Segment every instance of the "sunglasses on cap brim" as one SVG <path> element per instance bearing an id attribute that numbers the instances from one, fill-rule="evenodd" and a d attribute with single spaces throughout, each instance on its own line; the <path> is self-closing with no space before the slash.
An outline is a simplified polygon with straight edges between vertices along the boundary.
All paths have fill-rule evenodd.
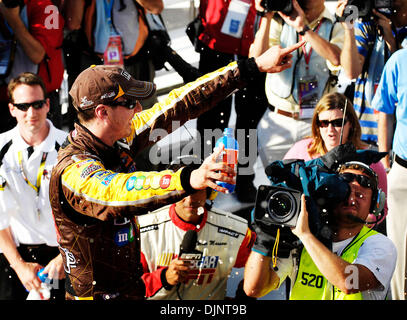
<path id="1" fill-rule="evenodd" d="M 22 111 L 26 111 L 31 107 L 32 107 L 37 110 L 42 108 L 46 102 L 46 100 L 44 99 L 42 100 L 38 100 L 33 102 L 27 103 L 13 103 L 13 106 Z"/>

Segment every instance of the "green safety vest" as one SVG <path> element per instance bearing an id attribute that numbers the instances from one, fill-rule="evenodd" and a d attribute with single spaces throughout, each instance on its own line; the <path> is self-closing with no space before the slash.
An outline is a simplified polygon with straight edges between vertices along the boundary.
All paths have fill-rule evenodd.
<path id="1" fill-rule="evenodd" d="M 363 298 L 362 293 L 346 294 L 341 291 L 330 283 L 327 280 L 318 269 L 312 260 L 305 248 L 303 248 L 301 254 L 297 276 L 290 295 L 290 300 L 362 300 Z M 347 262 L 352 263 L 357 258 L 359 249 L 366 239 L 370 236 L 378 233 L 364 225 L 359 233 L 347 246 L 343 251 L 340 257 Z"/>

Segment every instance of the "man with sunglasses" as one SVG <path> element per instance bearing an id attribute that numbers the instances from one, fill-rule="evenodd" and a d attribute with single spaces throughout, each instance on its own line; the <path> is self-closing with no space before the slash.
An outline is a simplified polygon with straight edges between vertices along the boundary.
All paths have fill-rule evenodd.
<path id="1" fill-rule="evenodd" d="M 27 291 L 40 289 L 41 283 L 36 273 L 43 267 L 50 278 L 64 278 L 62 259 L 59 253 L 56 233 L 49 201 L 49 183 L 52 167 L 56 163 L 58 149 L 68 135 L 64 132 L 55 128 L 51 121 L 47 119 L 47 114 L 51 108 L 44 84 L 40 77 L 31 73 L 23 73 L 9 82 L 8 89 L 10 98 L 9 109 L 10 113 L 17 121 L 17 126 L 9 131 L 0 134 L 0 253 L 0 300 L 24 300 L 28 295 Z M 64 284 L 55 280 L 53 288 L 60 289 L 52 292 L 52 298 L 64 299 Z"/>
<path id="2" fill-rule="evenodd" d="M 137 165 L 134 160 L 136 155 L 176 127 L 173 123 L 182 124 L 212 108 L 220 101 L 236 90 L 243 87 L 256 76 L 261 76 L 261 72 L 278 72 L 290 66 L 291 53 L 304 43 L 298 43 L 289 48 L 273 47 L 258 58 L 238 61 L 174 90 L 161 102 L 157 103 L 151 108 L 143 111 L 138 101 L 152 96 L 156 90 L 153 83 L 135 80 L 128 72 L 115 66 L 96 65 L 85 70 L 76 78 L 70 92 L 79 121 L 59 152 L 58 163 L 53 169 L 50 185 L 50 201 L 59 235 L 60 250 L 63 257 L 67 276 L 67 299 L 144 299 L 145 288 L 141 278 L 143 271 L 140 259 L 137 216 L 178 201 L 197 190 L 212 188 L 222 192 L 227 190 L 215 184 L 217 180 L 234 183 L 235 172 L 229 166 L 215 162 L 222 149 L 218 150 L 208 157 L 198 169 L 188 166 L 177 171 L 145 172 L 137 171 Z"/>
<path id="3" fill-rule="evenodd" d="M 288 276 L 293 280 L 289 299 L 300 300 L 379 300 L 386 299 L 390 286 L 390 281 L 394 271 L 397 257 L 396 248 L 390 239 L 367 226 L 366 222 L 369 212 L 375 211 L 377 195 L 382 193 L 377 188 L 377 176 L 369 166 L 360 162 L 352 161 L 341 165 L 338 171 L 339 176 L 349 183 L 350 191 L 348 198 L 337 206 L 330 212 L 333 235 L 332 252 L 311 233 L 309 226 L 305 195 L 301 200 L 301 210 L 296 227 L 291 229 L 292 233 L 298 237 L 303 246 L 298 249 L 293 249 L 289 258 L 277 258 L 276 269 L 272 268 L 272 257 L 262 254 L 256 250 L 256 243 L 245 267 L 244 288 L 247 295 L 251 296 L 260 297 L 277 288 Z M 379 198 L 380 206 L 384 206 L 382 195 Z"/>

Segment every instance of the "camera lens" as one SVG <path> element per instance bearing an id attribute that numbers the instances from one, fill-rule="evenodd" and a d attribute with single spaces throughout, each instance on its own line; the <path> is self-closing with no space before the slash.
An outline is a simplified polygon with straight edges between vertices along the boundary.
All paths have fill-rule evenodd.
<path id="1" fill-rule="evenodd" d="M 289 221 L 293 216 L 296 212 L 296 203 L 295 199 L 291 193 L 286 191 L 276 191 L 269 197 L 268 202 L 268 212 L 272 219 L 279 223 L 283 223 Z"/>

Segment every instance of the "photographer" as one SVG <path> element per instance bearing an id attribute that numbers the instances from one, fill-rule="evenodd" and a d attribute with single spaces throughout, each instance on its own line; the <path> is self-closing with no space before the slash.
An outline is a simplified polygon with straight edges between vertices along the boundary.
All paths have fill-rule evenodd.
<path id="1" fill-rule="evenodd" d="M 277 288 L 288 276 L 293 282 L 289 299 L 333 300 L 368 300 L 385 299 L 389 290 L 390 280 L 394 271 L 396 260 L 396 250 L 394 244 L 385 236 L 365 226 L 365 221 L 373 207 L 374 195 L 377 191 L 377 176 L 368 166 L 360 162 L 351 161 L 342 165 L 339 170 L 339 175 L 350 185 L 350 194 L 347 199 L 335 207 L 330 214 L 332 219 L 333 238 L 332 251 L 320 242 L 310 230 L 305 195 L 301 199 L 301 211 L 295 228 L 291 229 L 292 233 L 299 238 L 303 246 L 297 249 L 293 249 L 289 258 L 278 258 L 274 271 L 272 265 L 271 248 L 258 246 L 271 236 L 256 226 L 257 239 L 245 268 L 244 283 L 244 290 L 248 296 L 260 297 Z"/>
<path id="2" fill-rule="evenodd" d="M 260 26 L 250 50 L 249 56 L 256 57 L 272 45 L 279 45 L 284 46 L 299 39 L 307 41 L 307 45 L 294 53 L 293 67 L 289 70 L 276 76 L 266 75 L 265 89 L 269 105 L 258 126 L 259 152 L 264 166 L 273 161 L 282 159 L 292 144 L 310 133 L 312 115 L 316 104 L 322 95 L 336 90 L 337 75 L 341 66 L 341 51 L 344 46 L 344 29 L 340 23 L 336 23 L 336 19 L 325 6 L 324 0 L 306 0 L 302 1 L 292 0 L 291 12 L 276 11 L 274 7 L 265 9 L 263 1 L 257 0 L 256 3 L 258 11 L 262 12 Z M 264 1 L 278 5 L 277 1 Z"/>
<path id="3" fill-rule="evenodd" d="M 373 8 L 369 12 L 367 17 L 363 17 L 355 22 L 354 28 L 350 25 L 345 34 L 354 45 L 352 45 L 352 50 L 343 51 L 341 60 L 345 64 L 349 64 L 347 69 L 350 72 L 346 75 L 351 79 L 356 79 L 353 104 L 356 112 L 360 120 L 362 131 L 362 140 L 377 147 L 378 139 L 378 114 L 374 110 L 371 104 L 385 64 L 392 54 L 399 49 L 406 46 L 405 36 L 407 35 L 407 1 L 395 0 L 388 8 L 389 14 L 386 15 Z M 343 1 L 342 10 L 345 10 L 345 5 L 353 1 Z M 367 1 L 363 4 L 367 5 Z M 357 11 L 364 10 L 362 8 Z"/>
<path id="4" fill-rule="evenodd" d="M 9 130 L 17 124 L 7 111 L 8 98 L 7 93 L 7 84 L 22 72 L 31 72 L 39 75 L 46 86 L 46 95 L 50 99 L 51 107 L 49 117 L 57 128 L 61 128 L 61 108 L 59 102 L 59 90 L 62 82 L 64 69 L 62 54 L 63 29 L 64 23 L 62 16 L 52 0 L 41 1 L 37 0 L 10 0 L 6 1 L 0 0 L 0 45 L 2 49 L 1 59 L 0 90 L 0 106 L 3 111 L 0 121 L 0 133 Z"/>

